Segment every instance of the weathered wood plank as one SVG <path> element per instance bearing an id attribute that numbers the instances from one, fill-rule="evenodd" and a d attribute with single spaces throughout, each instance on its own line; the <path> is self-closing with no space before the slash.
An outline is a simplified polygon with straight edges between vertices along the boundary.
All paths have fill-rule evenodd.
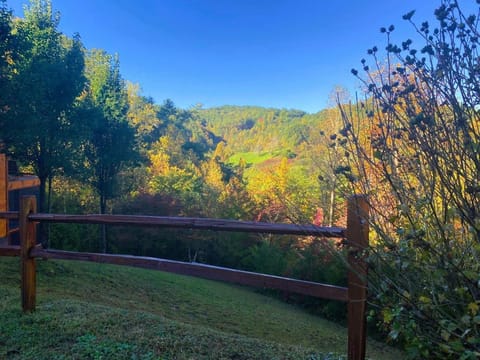
<path id="1" fill-rule="evenodd" d="M 18 220 L 19 216 L 19 212 L 15 211 L 1 211 L 0 213 L 0 217 L 1 219 L 5 219 Z"/>
<path id="2" fill-rule="evenodd" d="M 337 227 L 321 227 L 309 224 L 302 225 L 298 224 L 279 224 L 259 222 L 244 221 L 204 218 L 171 217 L 129 215 L 74 215 L 52 214 L 33 214 L 28 217 L 32 221 L 37 221 L 59 223 L 76 223 L 97 224 L 150 226 L 176 228 L 185 228 L 206 230 L 221 231 L 253 232 L 258 233 L 284 234 L 310 236 L 315 236 L 333 238 L 341 238 L 345 237 L 345 229 Z"/>
<path id="3" fill-rule="evenodd" d="M 28 220 L 28 215 L 32 213 L 36 212 L 36 200 L 35 196 L 26 196 L 21 199 L 19 215 L 20 235 L 22 270 L 21 294 L 22 296 L 22 308 L 24 312 L 35 311 L 36 295 L 36 267 L 35 258 L 30 255 L 31 250 L 35 248 L 36 242 L 36 225 L 32 222 Z"/>
<path id="4" fill-rule="evenodd" d="M 365 196 L 353 196 L 348 200 L 347 209 L 347 221 L 346 240 L 349 247 L 348 262 L 349 266 L 348 279 L 348 360 L 364 360 L 366 351 L 366 317 L 367 283 L 367 266 L 362 253 L 369 245 L 369 205 Z"/>
<path id="5" fill-rule="evenodd" d="M 37 248 L 31 250 L 31 256 L 44 258 L 87 261 L 120 265 L 126 265 L 136 267 L 204 278 L 212 280 L 223 281 L 260 288 L 278 289 L 279 290 L 327 299 L 342 301 L 347 302 L 347 288 L 317 283 L 270 275 L 256 273 L 208 265 L 196 263 L 188 263 L 177 261 L 147 257 L 138 257 L 138 256 L 72 252 L 56 250 L 48 250 Z"/>
<path id="6" fill-rule="evenodd" d="M 8 191 L 10 191 L 28 188 L 37 187 L 41 184 L 37 176 L 32 175 L 25 175 L 18 177 L 14 177 L 8 181 Z"/>
<path id="7" fill-rule="evenodd" d="M 4 247 L 0 247 L 0 256 L 5 256 L 16 257 L 20 256 L 21 251 L 20 250 L 20 246 L 6 246 Z"/>

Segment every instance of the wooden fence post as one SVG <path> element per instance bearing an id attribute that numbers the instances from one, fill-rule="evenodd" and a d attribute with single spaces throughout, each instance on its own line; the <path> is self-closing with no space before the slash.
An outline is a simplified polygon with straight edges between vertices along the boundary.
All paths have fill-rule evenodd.
<path id="1" fill-rule="evenodd" d="M 366 316 L 367 282 L 367 265 L 362 255 L 362 251 L 368 247 L 369 243 L 369 205 L 365 196 L 359 195 L 355 195 L 348 199 L 347 206 L 347 223 L 346 236 L 347 244 L 349 248 L 348 257 L 349 270 L 348 275 L 348 360 L 364 360 L 366 349 Z"/>
<path id="2" fill-rule="evenodd" d="M 35 258 L 30 256 L 30 250 L 36 246 L 36 227 L 35 223 L 28 220 L 29 215 L 36 212 L 36 200 L 35 196 L 25 196 L 21 198 L 19 217 L 19 224 L 20 236 L 22 272 L 21 290 L 22 302 L 22 308 L 24 312 L 35 311 L 36 289 L 36 269 Z"/>

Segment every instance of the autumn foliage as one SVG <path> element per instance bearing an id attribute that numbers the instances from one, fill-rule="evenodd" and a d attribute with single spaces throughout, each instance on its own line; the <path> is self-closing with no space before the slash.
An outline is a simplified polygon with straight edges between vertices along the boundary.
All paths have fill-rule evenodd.
<path id="1" fill-rule="evenodd" d="M 351 179 L 352 189 L 368 194 L 373 211 L 372 222 L 375 244 L 369 254 L 374 307 L 371 316 L 388 334 L 391 339 L 402 341 L 412 358 L 429 358 L 474 359 L 480 357 L 480 266 L 480 199 L 479 195 L 480 141 L 478 104 L 480 100 L 479 34 L 477 16 L 463 14 L 456 1 L 444 1 L 435 12 L 437 23 L 432 26 L 427 21 L 418 26 L 412 20 L 413 12 L 406 14 L 403 19 L 410 22 L 424 43 L 417 50 L 409 38 L 398 46 L 389 41 L 394 26 L 380 29 L 387 36 L 386 63 L 377 47 L 368 50 L 373 66 L 362 60 L 363 72 L 351 70 L 365 86 L 366 100 L 350 107 L 341 106 L 345 126 L 340 133 L 346 141 L 344 148 L 351 155 L 345 175 Z"/>

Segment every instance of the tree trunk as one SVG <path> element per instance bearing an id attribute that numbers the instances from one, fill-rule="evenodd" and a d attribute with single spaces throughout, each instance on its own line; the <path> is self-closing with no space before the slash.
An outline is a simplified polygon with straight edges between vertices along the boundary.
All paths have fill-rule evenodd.
<path id="1" fill-rule="evenodd" d="M 102 248 L 102 253 L 106 253 L 107 251 L 107 233 L 106 224 L 102 224 L 101 226 L 101 230 Z"/>
<path id="2" fill-rule="evenodd" d="M 46 213 L 46 196 L 47 176 L 39 176 L 40 185 L 39 186 L 39 213 Z M 40 222 L 38 226 L 38 236 L 39 240 L 43 247 L 48 248 L 48 236 L 46 230 L 46 224 L 41 222 Z"/>
<path id="3" fill-rule="evenodd" d="M 335 200 L 336 180 L 336 176 L 334 179 L 332 188 L 330 194 L 329 212 L 329 216 L 328 225 L 329 227 L 333 226 L 333 221 L 335 206 Z"/>
<path id="4" fill-rule="evenodd" d="M 41 213 L 45 213 L 46 209 L 46 193 L 47 181 L 47 177 L 45 176 L 39 176 L 40 185 L 39 186 L 39 212 Z"/>
<path id="5" fill-rule="evenodd" d="M 48 178 L 48 185 L 47 204 L 46 206 L 48 213 L 51 213 L 51 205 L 52 185 L 52 177 L 51 174 Z M 48 223 L 46 231 L 47 237 L 46 242 L 47 248 L 50 248 L 50 235 L 51 223 Z"/>
<path id="6" fill-rule="evenodd" d="M 106 253 L 107 251 L 108 244 L 107 243 L 107 232 L 106 225 L 102 223 L 101 228 L 101 249 L 102 253 Z M 100 194 L 100 212 L 101 214 L 105 214 L 106 210 L 106 198 L 104 194 Z"/>

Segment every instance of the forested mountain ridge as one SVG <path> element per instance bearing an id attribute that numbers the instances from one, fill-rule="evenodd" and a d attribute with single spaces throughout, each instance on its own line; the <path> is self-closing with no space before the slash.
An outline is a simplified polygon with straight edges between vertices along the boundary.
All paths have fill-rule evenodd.
<path id="1" fill-rule="evenodd" d="M 308 142 L 313 129 L 321 126 L 326 117 L 326 110 L 311 115 L 299 110 L 293 110 L 245 106 L 223 106 L 219 107 L 199 110 L 199 115 L 206 123 L 208 128 L 224 139 L 229 148 L 233 153 L 240 152 L 262 152 L 284 150 L 292 150 L 304 142 Z"/>
<path id="2" fill-rule="evenodd" d="M 242 169 L 242 174 L 248 190 L 263 206 L 268 207 L 275 203 L 277 208 L 284 208 L 286 212 L 281 218 L 275 216 L 267 218 L 283 221 L 294 218 L 303 222 L 311 222 L 317 210 L 325 214 L 324 222 L 331 224 L 343 215 L 335 191 L 341 181 L 335 171 L 336 167 L 342 162 L 338 149 L 331 146 L 332 140 L 329 134 L 335 134 L 341 127 L 341 118 L 338 109 L 325 109 L 315 114 L 308 114 L 302 111 L 251 106 L 223 106 L 218 108 L 198 109 L 195 112 L 205 126 L 223 140 L 221 146 L 217 147 L 213 155 L 228 165 Z M 259 214 L 265 213 L 264 209 L 259 209 Z"/>

